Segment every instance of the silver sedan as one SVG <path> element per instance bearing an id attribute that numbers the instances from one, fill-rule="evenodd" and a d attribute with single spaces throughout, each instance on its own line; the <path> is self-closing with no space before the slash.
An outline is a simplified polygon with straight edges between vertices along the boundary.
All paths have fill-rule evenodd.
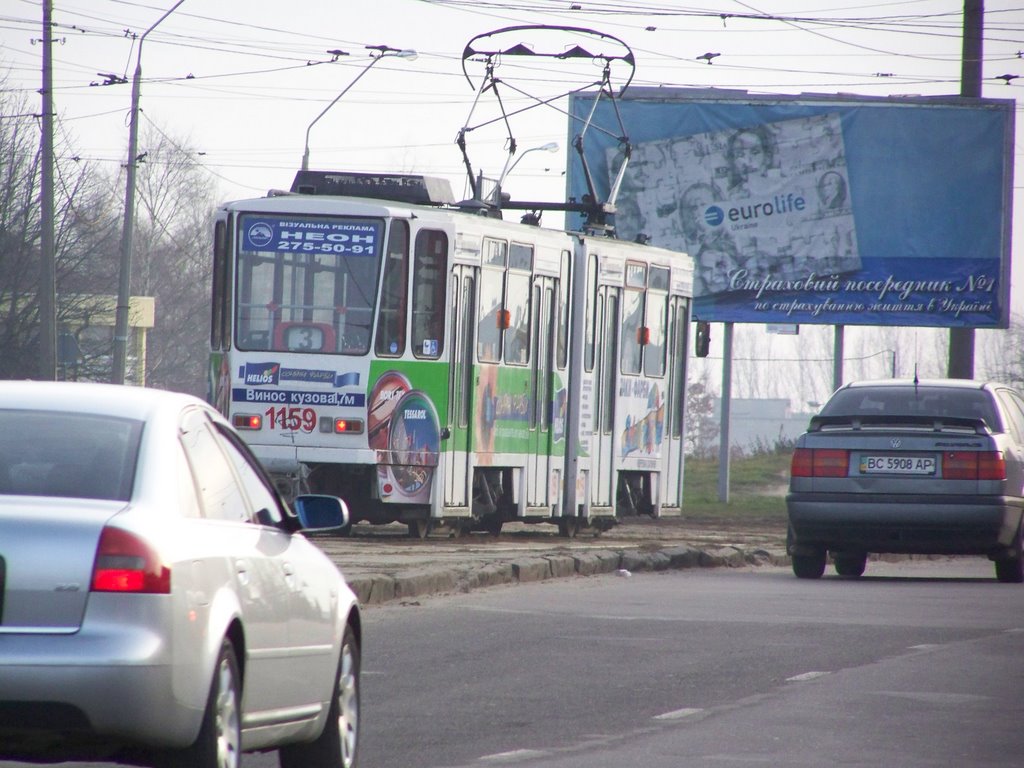
<path id="1" fill-rule="evenodd" d="M 197 398 L 162 391 L 100 384 L 0 382 L 0 759 L 39 761 L 104 759 L 143 765 L 235 768 L 246 751 L 279 750 L 282 768 L 351 768 L 357 761 L 361 624 L 355 596 L 334 564 L 300 531 L 337 529 L 347 524 L 348 510 L 334 497 L 299 496 L 292 511 L 283 502 L 253 456 L 222 417 Z"/>

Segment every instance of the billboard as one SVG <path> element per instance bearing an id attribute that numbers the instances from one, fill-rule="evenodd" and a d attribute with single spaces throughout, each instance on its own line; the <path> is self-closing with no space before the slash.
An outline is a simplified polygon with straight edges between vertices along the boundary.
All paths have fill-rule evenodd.
<path id="1" fill-rule="evenodd" d="M 949 97 L 757 96 L 735 91 L 646 88 L 629 90 L 616 104 L 601 100 L 594 115 L 595 127 L 616 125 L 616 105 L 629 134 L 631 154 L 617 201 L 616 230 L 623 240 L 645 235 L 656 245 L 688 252 L 695 262 L 694 318 L 704 321 L 999 328 L 1008 326 L 1014 101 Z M 582 145 L 598 194 L 605 200 L 623 159 L 615 132 L 590 129 Z M 593 107 L 594 94 L 577 94 L 570 99 L 570 142 Z M 568 196 L 581 200 L 587 189 L 579 162 L 569 165 Z"/>

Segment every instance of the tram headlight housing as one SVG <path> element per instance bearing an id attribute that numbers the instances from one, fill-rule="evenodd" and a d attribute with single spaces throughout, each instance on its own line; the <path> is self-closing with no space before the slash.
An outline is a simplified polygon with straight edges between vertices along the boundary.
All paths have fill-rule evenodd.
<path id="1" fill-rule="evenodd" d="M 232 416 L 232 425 L 238 430 L 254 431 L 262 429 L 262 416 L 258 414 L 251 414 L 237 413 Z"/>
<path id="2" fill-rule="evenodd" d="M 324 416 L 319 419 L 319 432 L 329 434 L 362 434 L 364 430 L 364 421 L 361 419 L 352 419 L 337 417 L 328 417 Z"/>

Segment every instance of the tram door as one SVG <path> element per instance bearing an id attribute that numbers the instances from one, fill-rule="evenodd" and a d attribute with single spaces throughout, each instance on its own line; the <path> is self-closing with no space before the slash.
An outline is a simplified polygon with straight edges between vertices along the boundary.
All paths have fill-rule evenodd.
<path id="1" fill-rule="evenodd" d="M 469 446 L 471 442 L 472 387 L 475 304 L 475 277 L 472 266 L 455 266 L 452 271 L 450 297 L 450 322 L 449 411 L 447 424 L 450 434 L 446 442 L 445 501 L 446 506 L 468 506 L 468 485 L 471 472 L 469 465 Z"/>
<path id="2" fill-rule="evenodd" d="M 532 316 L 531 320 L 533 356 L 531 366 L 529 406 L 529 418 L 530 442 L 528 460 L 528 481 L 527 502 L 529 506 L 548 506 L 557 496 L 549 498 L 552 481 L 551 451 L 552 443 L 551 425 L 552 379 L 552 362 L 556 329 L 554 311 L 557 282 L 554 278 L 538 276 L 534 279 L 531 300 Z"/>
<path id="3" fill-rule="evenodd" d="M 689 316 L 689 304 L 685 298 L 672 297 L 669 311 L 669 372 L 668 390 L 665 402 L 666 409 L 664 430 L 665 442 L 663 450 L 665 464 L 661 473 L 662 487 L 661 497 L 664 506 L 675 508 L 682 506 L 683 483 L 683 434 L 684 428 Z"/>
<path id="4" fill-rule="evenodd" d="M 596 390 L 593 445 L 595 452 L 592 474 L 593 479 L 591 504 L 598 506 L 613 506 L 614 499 L 616 471 L 614 426 L 615 422 L 615 407 L 618 383 L 618 350 L 620 288 L 605 286 L 599 290 L 597 306 L 597 325 L 595 371 Z"/>

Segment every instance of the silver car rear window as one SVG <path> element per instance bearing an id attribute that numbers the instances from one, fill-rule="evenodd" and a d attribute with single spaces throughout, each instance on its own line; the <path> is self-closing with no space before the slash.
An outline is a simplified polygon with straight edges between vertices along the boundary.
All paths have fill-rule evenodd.
<path id="1" fill-rule="evenodd" d="M 970 389 L 931 387 L 854 387 L 837 391 L 822 409 L 820 415 L 858 417 L 886 416 L 982 418 L 992 431 L 1004 431 L 989 392 L 979 389 Z"/>
<path id="2" fill-rule="evenodd" d="M 143 423 L 137 420 L 62 412 L 0 409 L 0 495 L 22 495 L 119 500 L 126 501 L 130 498 Z"/>

